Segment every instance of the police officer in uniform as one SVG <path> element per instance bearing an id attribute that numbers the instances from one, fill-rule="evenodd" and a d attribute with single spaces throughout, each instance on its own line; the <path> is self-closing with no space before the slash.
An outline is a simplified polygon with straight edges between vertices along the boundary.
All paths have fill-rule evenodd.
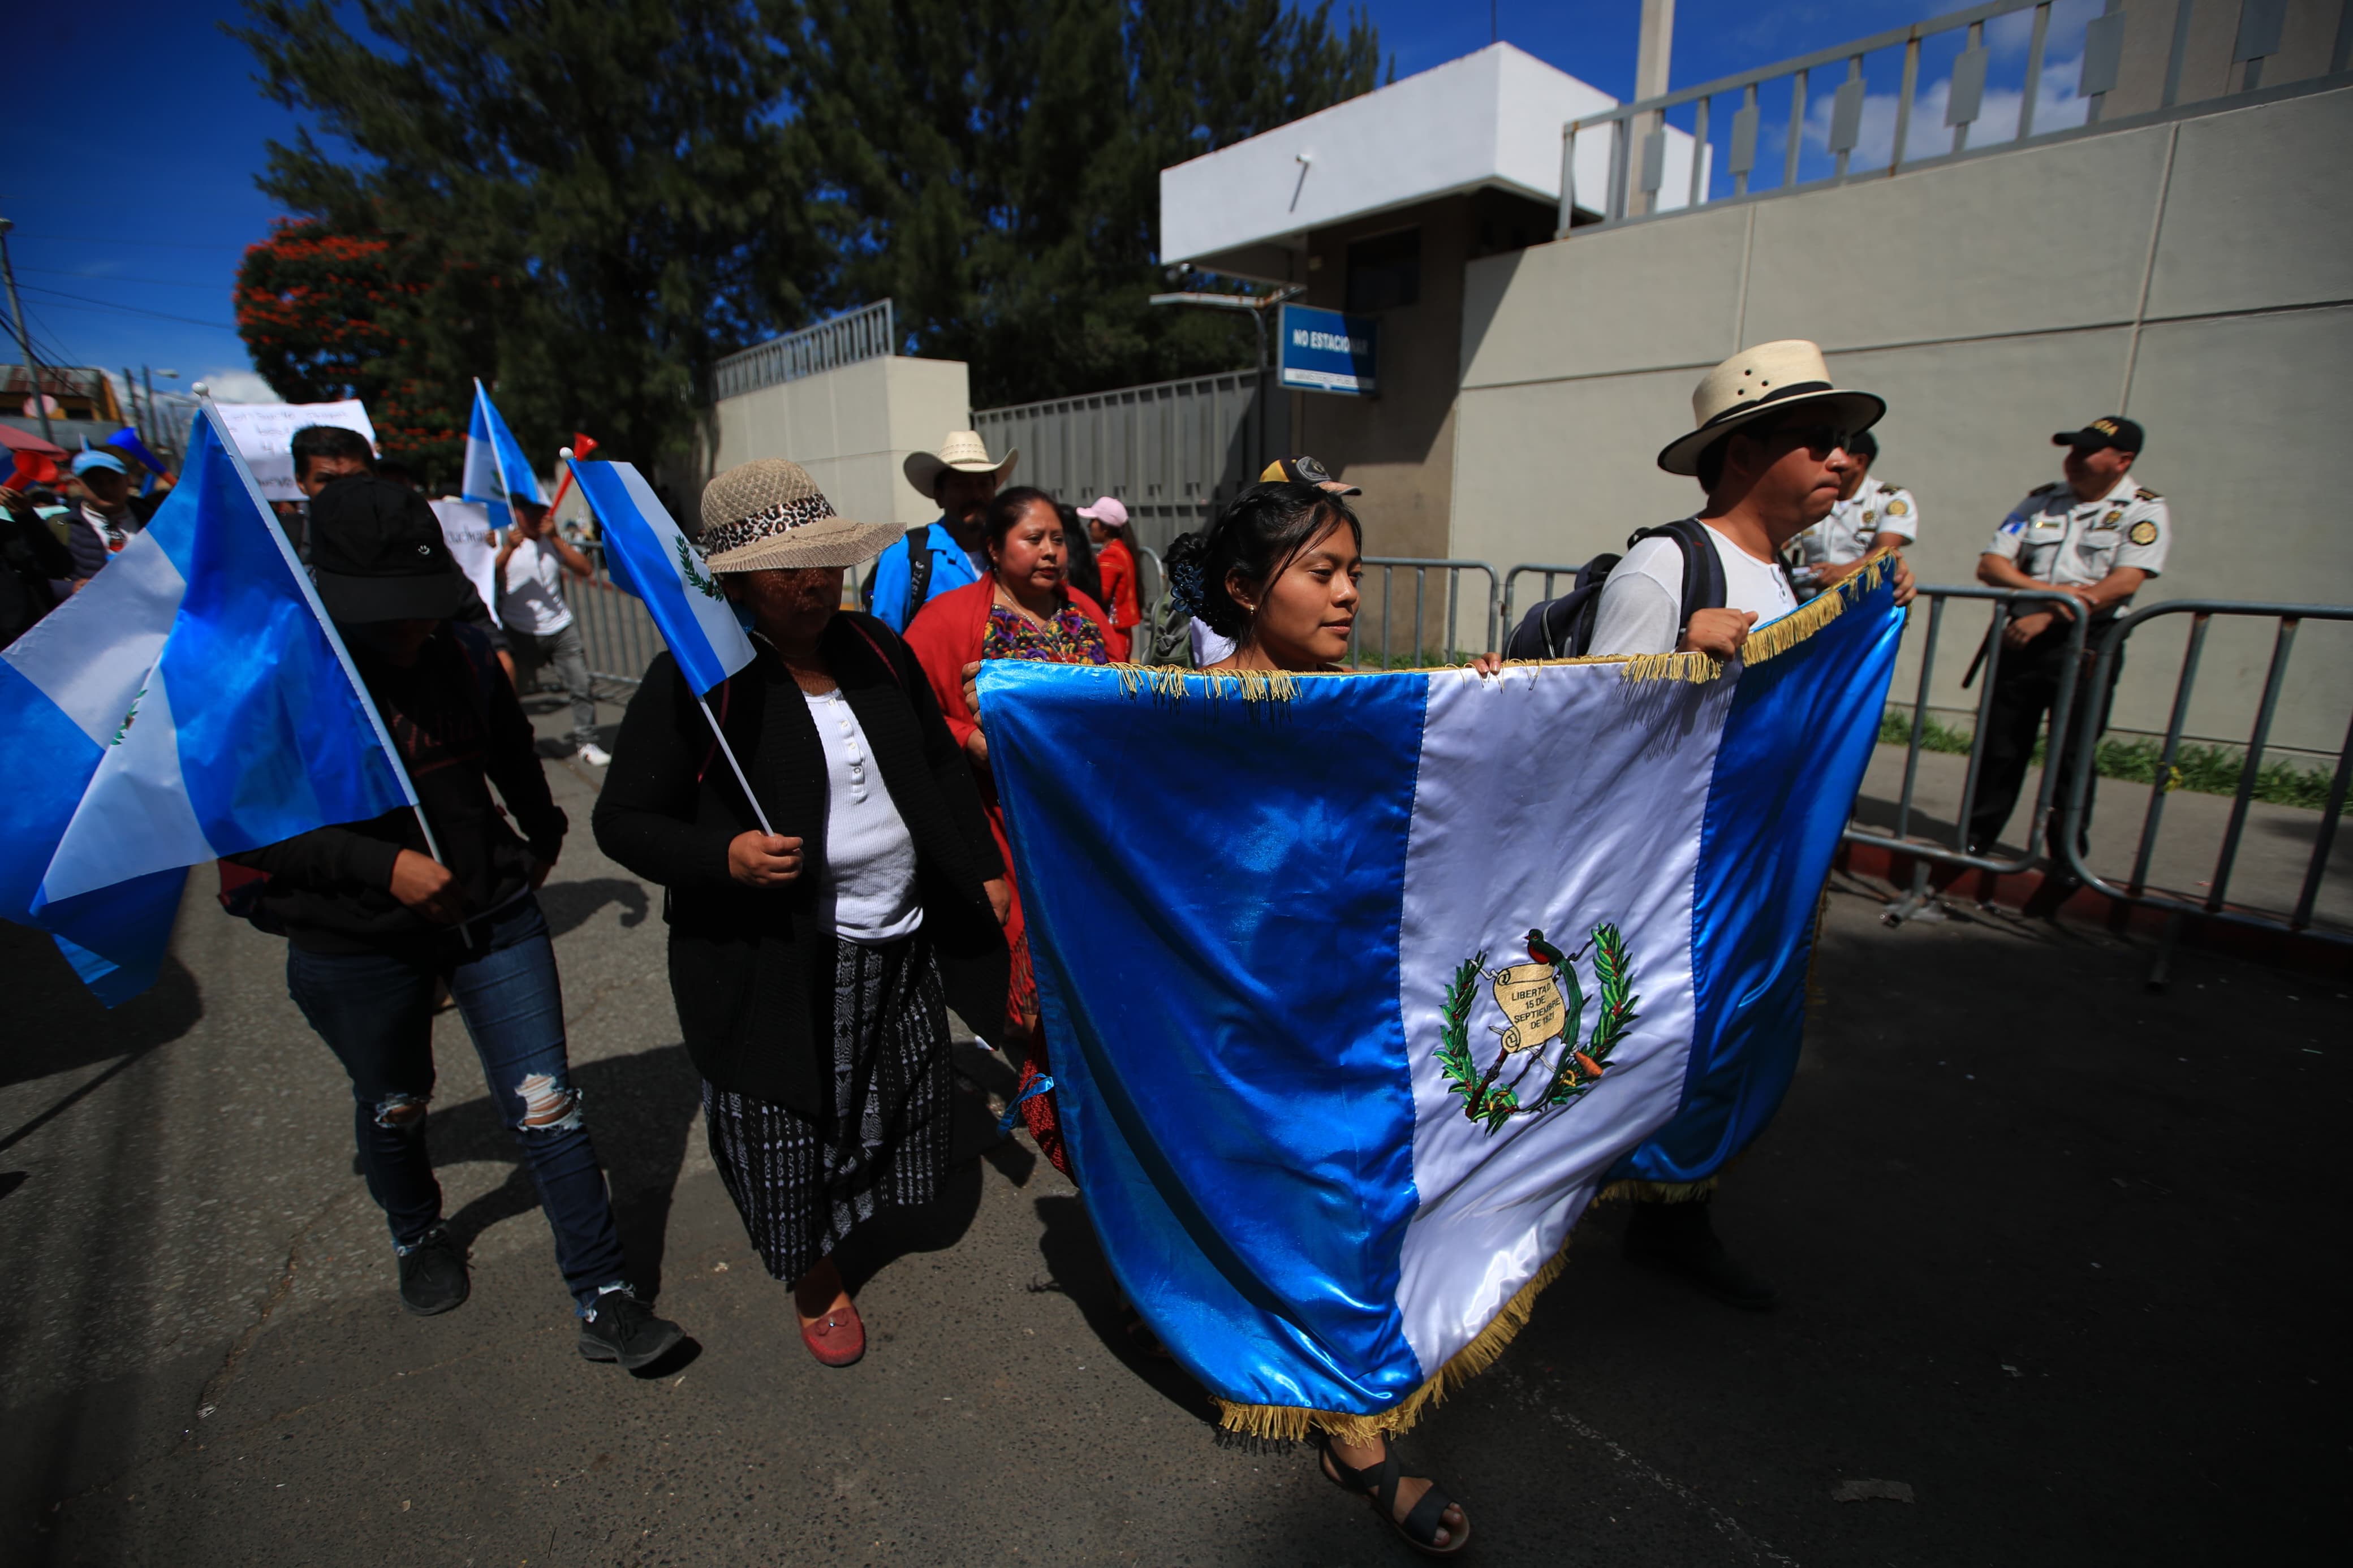
<path id="1" fill-rule="evenodd" d="M 1801 599 L 1810 600 L 1857 569 L 1873 551 L 1883 548 L 1900 550 L 1916 538 L 1919 513 L 1912 492 L 1870 475 L 1879 451 L 1877 440 L 1869 431 L 1856 432 L 1846 448 L 1853 465 L 1846 473 L 1839 500 L 1830 515 L 1805 531 L 1784 548 L 1783 556 Z"/>
<path id="2" fill-rule="evenodd" d="M 2090 684 L 2100 635 L 2144 582 L 2160 574 L 2170 542 L 2170 514 L 2159 494 L 2140 485 L 2129 472 L 2145 442 L 2141 426 L 2122 416 L 2105 416 L 2052 438 L 2067 449 L 2063 479 L 2033 490 L 2009 514 L 1980 557 L 1978 579 L 1991 587 L 2063 591 L 2079 603 L 2080 609 L 2053 605 L 2020 616 L 2008 623 L 1990 707 L 1979 791 L 1968 827 L 1968 847 L 1980 855 L 1994 844 L 2013 810 L 2046 712 L 2054 706 L 2063 680 L 2076 681 L 2073 730 L 2089 701 L 2099 704 L 2093 737 L 2105 730 L 2122 654 L 2110 666 L 2105 688 L 2094 692 Z M 2068 620 L 2080 612 L 2092 620 L 2081 669 L 2067 668 Z M 2074 746 L 2060 751 L 2057 804 L 2069 798 L 2075 769 L 2090 763 Z M 2054 807 L 2048 830 L 2047 849 L 2053 863 L 2063 869 L 2059 810 Z M 2086 847 L 2092 795 L 2087 788 L 2079 850 Z"/>

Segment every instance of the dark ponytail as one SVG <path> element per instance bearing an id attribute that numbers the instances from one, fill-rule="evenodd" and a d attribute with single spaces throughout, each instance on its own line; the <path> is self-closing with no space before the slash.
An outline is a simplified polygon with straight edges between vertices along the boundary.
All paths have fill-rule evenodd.
<path id="1" fill-rule="evenodd" d="M 1234 571 L 1264 592 L 1298 554 L 1336 523 L 1345 522 L 1361 551 L 1361 524 L 1350 508 L 1337 496 L 1311 484 L 1285 481 L 1256 484 L 1238 495 L 1208 528 L 1177 537 L 1166 557 L 1168 600 L 1222 637 L 1240 640 L 1250 622 L 1250 613 L 1231 597 L 1226 580 Z"/>

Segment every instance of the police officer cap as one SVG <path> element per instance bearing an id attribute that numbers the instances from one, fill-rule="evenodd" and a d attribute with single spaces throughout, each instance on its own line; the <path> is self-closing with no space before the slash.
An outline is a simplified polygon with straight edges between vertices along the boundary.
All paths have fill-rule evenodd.
<path id="1" fill-rule="evenodd" d="M 2137 422 L 2119 416 L 2109 416 L 2091 421 L 2083 429 L 2056 432 L 2052 437 L 2053 445 L 2091 451 L 2112 447 L 2137 455 L 2143 450 L 2144 430 Z"/>

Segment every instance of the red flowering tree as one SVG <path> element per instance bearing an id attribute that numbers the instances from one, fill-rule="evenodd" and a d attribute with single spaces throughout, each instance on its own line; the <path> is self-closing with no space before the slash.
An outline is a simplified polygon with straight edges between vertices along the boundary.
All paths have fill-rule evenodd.
<path id="1" fill-rule="evenodd" d="M 403 461 L 423 475 L 451 478 L 461 460 L 466 408 L 464 378 L 444 371 L 429 346 L 437 337 L 436 308 L 445 304 L 444 268 L 406 236 L 337 228 L 323 219 L 279 219 L 269 239 L 248 247 L 238 271 L 235 300 L 239 333 L 259 373 L 290 403 L 359 398 L 366 402 L 385 456 Z"/>

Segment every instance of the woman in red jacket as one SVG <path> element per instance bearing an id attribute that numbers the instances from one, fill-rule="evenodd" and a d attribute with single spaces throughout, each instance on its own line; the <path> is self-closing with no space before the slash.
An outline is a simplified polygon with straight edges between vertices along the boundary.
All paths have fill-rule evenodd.
<path id="1" fill-rule="evenodd" d="M 981 659 L 1004 658 L 1102 664 L 1113 662 L 1111 629 L 1100 605 L 1065 582 L 1068 545 L 1060 515 L 1052 499 L 1040 489 L 1019 486 L 997 495 L 987 512 L 984 539 L 992 571 L 979 582 L 940 595 L 926 604 L 908 627 L 904 638 L 918 658 L 951 731 L 972 765 L 1011 880 L 1012 854 L 988 767 L 987 743 L 966 700 L 965 669 Z M 1025 1086 L 1037 1076 L 1038 1003 L 1017 890 L 1005 929 L 1013 962 L 1006 1020 L 998 1026 L 1031 1058 L 1024 1073 Z M 1033 1131 L 1059 1168 L 1063 1163 L 1042 1106 L 1034 1100 L 1024 1102 Z M 971 1020 L 985 1030 L 990 1021 Z"/>

